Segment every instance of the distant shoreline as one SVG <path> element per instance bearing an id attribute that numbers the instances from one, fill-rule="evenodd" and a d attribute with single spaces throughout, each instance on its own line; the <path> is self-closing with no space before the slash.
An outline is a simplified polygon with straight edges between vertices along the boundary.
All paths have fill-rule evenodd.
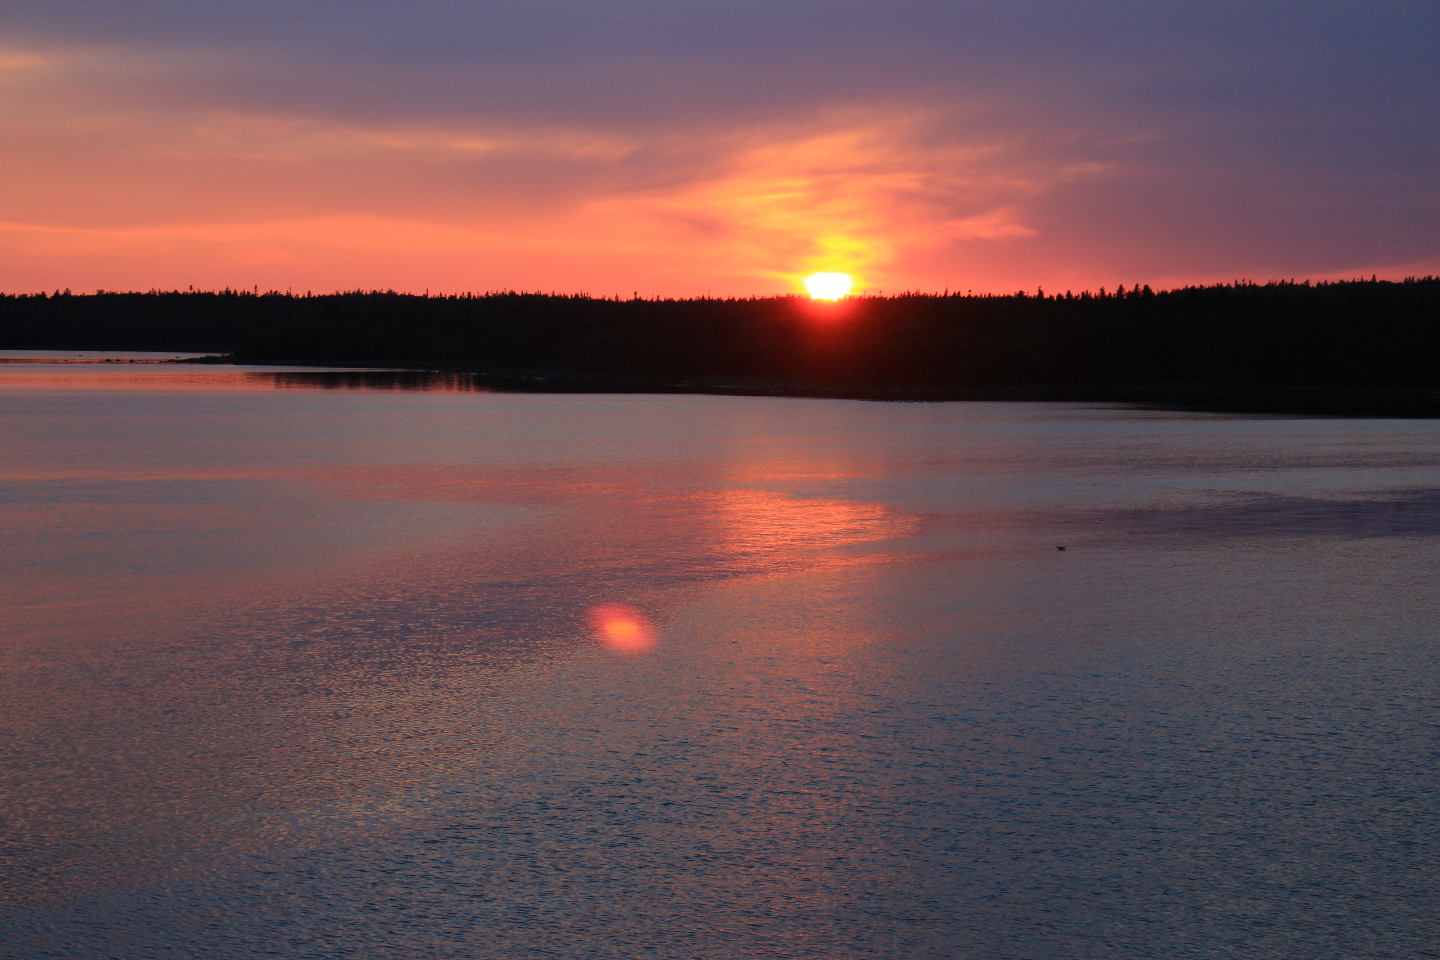
<path id="1" fill-rule="evenodd" d="M 470 376 L 480 388 L 521 393 L 622 394 L 683 394 L 859 400 L 881 402 L 999 402 L 1122 403 L 1166 409 L 1211 412 L 1300 414 L 1356 417 L 1422 419 L 1440 418 L 1440 388 L 1401 388 L 1297 386 L 1243 386 L 1179 383 L 1120 385 L 1018 386 L 971 388 L 920 386 L 872 386 L 789 382 L 717 377 L 685 379 L 536 370 L 513 371 L 375 362 L 359 363 L 312 360 L 238 360 L 227 356 L 159 361 L 171 364 L 188 364 L 324 368 L 357 373 L 357 379 L 392 373 L 404 375 Z"/>
<path id="2" fill-rule="evenodd" d="M 180 358 L 0 358 L 0 364 L 34 364 L 72 366 L 155 365 L 221 365 L 242 367 L 307 368 L 319 382 L 335 382 L 340 374 L 353 374 L 353 385 L 423 389 L 426 377 L 470 377 L 477 389 L 521 393 L 700 395 L 861 400 L 873 402 L 1005 402 L 1114 403 L 1181 411 L 1415 419 L 1440 419 L 1440 388 L 1331 387 L 1327 386 L 1244 386 L 1186 383 L 1115 385 L 1025 385 L 971 388 L 935 386 L 870 386 L 716 377 L 680 379 L 543 370 L 511 371 L 417 364 L 294 359 L 274 360 L 210 355 Z M 306 375 L 298 372 L 278 374 L 296 382 Z"/>
<path id="3" fill-rule="evenodd" d="M 1147 287 L 1060 294 L 864 296 L 827 304 L 793 296 L 741 299 L 627 300 L 512 292 L 444 297 L 361 291 L 317 296 L 223 292 L 0 296 L 0 347 L 7 349 L 117 349 L 224 354 L 217 362 L 427 371 L 470 377 L 475 388 L 539 392 L 696 393 L 902 401 L 1015 400 L 1145 404 L 1172 408 L 1353 416 L 1440 417 L 1440 276 L 1401 281 L 1243 283 L 1154 291 Z"/>

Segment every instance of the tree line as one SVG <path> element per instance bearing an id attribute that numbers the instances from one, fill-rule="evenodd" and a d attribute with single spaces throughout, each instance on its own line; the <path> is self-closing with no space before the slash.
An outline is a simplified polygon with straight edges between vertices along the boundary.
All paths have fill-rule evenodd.
<path id="1" fill-rule="evenodd" d="M 1094 293 L 982 295 L 914 294 L 852 298 L 832 304 L 799 297 L 634 299 L 510 292 L 455 296 L 424 296 L 381 291 L 299 296 L 241 291 L 0 295 L 0 348 L 193 350 L 229 353 L 240 361 L 412 366 L 457 370 L 684 381 L 731 378 L 851 388 L 981 388 L 1182 383 L 1247 386 L 1440 387 L 1440 277 L 1387 281 L 1232 283 L 1157 291 L 1138 286 Z"/>

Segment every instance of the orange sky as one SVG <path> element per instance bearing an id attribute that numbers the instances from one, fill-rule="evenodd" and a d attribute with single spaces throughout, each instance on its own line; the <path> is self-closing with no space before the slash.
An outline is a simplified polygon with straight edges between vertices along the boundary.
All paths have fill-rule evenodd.
<path id="1" fill-rule="evenodd" d="M 1424 115 L 1317 99 L 1374 71 L 1370 59 L 1406 57 L 1404 46 L 1344 36 L 1345 23 L 1324 23 L 1299 39 L 1238 50 L 1226 32 L 1176 41 L 1163 22 L 1124 24 L 1087 59 L 1066 51 L 1064 30 L 1026 35 L 1024 17 L 991 13 L 968 26 L 933 4 L 913 3 L 920 26 L 843 24 L 813 37 L 796 27 L 790 56 L 740 22 L 674 14 L 644 46 L 629 35 L 568 34 L 515 15 L 504 25 L 516 49 L 471 51 L 433 39 L 447 22 L 460 34 L 481 28 L 459 4 L 431 3 L 433 57 L 413 54 L 403 29 L 363 4 L 350 35 L 297 31 L 284 44 L 224 18 L 176 28 L 170 4 L 137 2 L 132 25 L 64 17 L 24 2 L 0 43 L 0 108 L 6 147 L 0 160 L 0 290 L 245 287 L 324 291 L 355 288 L 453 292 L 504 289 L 677 296 L 794 293 L 806 272 L 852 272 L 861 290 L 1009 290 L 1256 279 L 1440 272 L 1433 170 L 1425 169 Z M 1104 46 L 1128 44 L 1154 53 L 1119 70 Z M 300 4 L 291 18 L 334 13 L 324 3 Z M 955 30 L 953 51 L 924 31 L 926 16 L 938 34 Z M 1265 32 L 1264 17 L 1235 27 Z M 1329 51 L 1331 67 L 1305 59 Z"/>

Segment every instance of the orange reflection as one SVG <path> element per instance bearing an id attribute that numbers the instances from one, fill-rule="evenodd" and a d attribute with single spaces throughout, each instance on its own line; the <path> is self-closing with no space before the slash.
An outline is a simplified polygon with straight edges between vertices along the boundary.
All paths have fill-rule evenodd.
<path id="1" fill-rule="evenodd" d="M 656 645 L 655 632 L 649 620 L 641 612 L 630 606 L 618 604 L 602 604 L 591 608 L 588 614 L 588 621 L 598 640 L 610 649 L 620 653 L 637 654 L 651 651 Z"/>
<path id="2" fill-rule="evenodd" d="M 831 551 L 851 545 L 914 535 L 917 529 L 913 517 L 878 504 L 840 499 L 795 497 L 772 491 L 730 488 L 713 496 L 716 538 L 732 555 L 769 567 L 780 566 L 802 557 L 816 558 L 819 551 Z M 830 564 L 841 560 L 844 555 L 831 553 L 825 558 Z"/>

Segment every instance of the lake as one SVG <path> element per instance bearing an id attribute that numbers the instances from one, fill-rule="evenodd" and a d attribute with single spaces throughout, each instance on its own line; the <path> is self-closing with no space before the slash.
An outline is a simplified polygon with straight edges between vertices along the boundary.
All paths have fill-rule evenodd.
<path id="1" fill-rule="evenodd" d="M 0 763 L 0 957 L 928 958 L 932 959 L 1440 957 L 1440 708 L 1440 432 L 1435 421 L 1221 415 L 1071 404 L 905 403 L 695 396 L 486 393 L 462 376 L 159 364 L 129 353 L 113 364 L 0 364 Z"/>

